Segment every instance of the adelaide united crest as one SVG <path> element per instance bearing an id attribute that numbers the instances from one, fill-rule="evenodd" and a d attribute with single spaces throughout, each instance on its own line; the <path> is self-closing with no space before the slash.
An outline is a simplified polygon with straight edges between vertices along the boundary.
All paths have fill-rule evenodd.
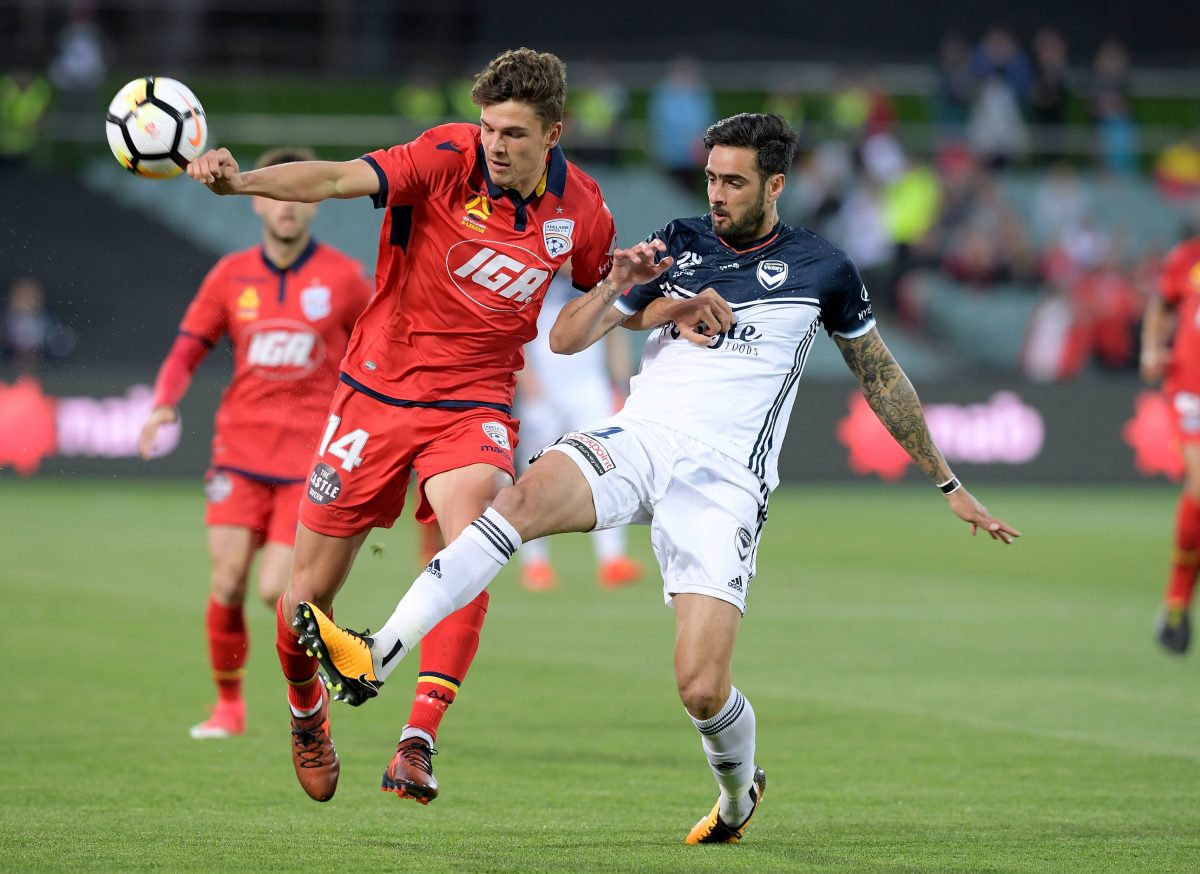
<path id="1" fill-rule="evenodd" d="M 575 222 L 571 219 L 554 219 L 543 223 L 543 240 L 547 253 L 553 258 L 557 258 L 571 251 L 573 244 L 572 236 Z"/>

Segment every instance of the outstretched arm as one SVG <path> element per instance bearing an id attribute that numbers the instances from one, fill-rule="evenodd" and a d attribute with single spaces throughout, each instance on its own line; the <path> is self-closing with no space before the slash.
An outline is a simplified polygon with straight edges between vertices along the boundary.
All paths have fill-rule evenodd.
<path id="1" fill-rule="evenodd" d="M 612 266 L 606 277 L 586 294 L 568 303 L 560 313 L 550 331 L 549 340 L 552 351 L 559 354 L 573 354 L 588 348 L 625 320 L 626 316 L 612 304 L 629 286 L 653 281 L 670 267 L 674 259 L 669 256 L 656 260 L 667 248 L 661 240 L 654 239 L 626 249 L 614 249 Z"/>
<path id="2" fill-rule="evenodd" d="M 953 512 L 971 525 L 972 535 L 980 527 L 993 538 L 1008 544 L 1021 533 L 992 516 L 956 479 L 930 434 L 916 391 L 874 327 L 865 334 L 854 338 L 834 337 L 848 366 L 859 382 L 866 400 L 881 422 L 921 469 L 942 488 Z"/>
<path id="3" fill-rule="evenodd" d="M 380 183 L 374 169 L 366 161 L 359 159 L 344 162 L 310 161 L 293 162 L 242 172 L 229 150 L 223 148 L 207 152 L 188 164 L 187 175 L 208 186 L 213 192 L 222 195 L 230 194 L 257 195 L 277 200 L 312 203 L 332 198 L 346 199 L 379 193 Z"/>

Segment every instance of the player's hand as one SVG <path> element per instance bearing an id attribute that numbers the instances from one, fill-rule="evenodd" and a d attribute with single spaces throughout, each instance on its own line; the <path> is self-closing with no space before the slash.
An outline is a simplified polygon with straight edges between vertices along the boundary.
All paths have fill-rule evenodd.
<path id="1" fill-rule="evenodd" d="M 963 486 L 954 491 L 945 496 L 955 514 L 961 519 L 970 524 L 972 537 L 979 530 L 983 530 L 990 535 L 993 540 L 998 540 L 1010 545 L 1021 533 L 1006 523 L 991 516 L 985 507 L 974 498 Z"/>
<path id="2" fill-rule="evenodd" d="M 692 298 L 673 301 L 670 311 L 672 318 L 682 337 L 697 345 L 707 346 L 715 335 L 729 331 L 737 321 L 728 302 L 723 299 L 711 286 Z"/>
<path id="3" fill-rule="evenodd" d="M 138 442 L 139 453 L 143 459 L 148 460 L 153 457 L 158 430 L 164 425 L 178 422 L 178 412 L 173 406 L 158 406 L 153 410 L 141 429 Z"/>
<path id="4" fill-rule="evenodd" d="M 204 184 L 215 193 L 221 195 L 238 193 L 240 189 L 241 176 L 238 164 L 228 149 L 220 148 L 205 153 L 189 163 L 185 172 L 192 178 Z"/>
<path id="5" fill-rule="evenodd" d="M 1142 350 L 1139 365 L 1139 371 L 1142 379 L 1147 383 L 1156 384 L 1160 382 L 1165 374 L 1170 352 L 1165 348 L 1149 346 Z"/>
<path id="6" fill-rule="evenodd" d="M 615 249 L 613 253 L 613 264 L 608 278 L 619 288 L 650 282 L 662 275 L 675 261 L 670 255 L 657 261 L 660 254 L 667 250 L 664 242 L 656 238 L 646 242 L 639 243 L 627 249 Z"/>

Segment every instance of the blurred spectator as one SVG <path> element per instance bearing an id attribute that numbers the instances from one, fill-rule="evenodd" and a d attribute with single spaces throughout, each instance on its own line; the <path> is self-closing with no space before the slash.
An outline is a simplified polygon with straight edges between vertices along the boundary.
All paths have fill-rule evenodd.
<path id="1" fill-rule="evenodd" d="M 49 66 L 49 75 L 52 82 L 62 95 L 64 107 L 69 110 L 85 112 L 96 109 L 98 95 L 107 71 L 100 27 L 95 19 L 95 9 L 91 0 L 76 0 L 70 5 L 67 22 L 58 35 L 56 53 Z"/>
<path id="2" fill-rule="evenodd" d="M 448 117 L 447 99 L 440 82 L 427 71 L 416 71 L 413 75 L 405 77 L 393 94 L 393 105 L 397 112 L 407 120 L 419 124 L 423 127 L 434 126 Z M 464 117 L 472 118 L 473 114 Z"/>
<path id="3" fill-rule="evenodd" d="M 966 37 L 958 31 L 949 31 L 943 35 L 940 43 L 938 63 L 934 71 L 935 82 L 931 111 L 932 120 L 942 128 L 942 136 L 961 137 L 975 93 L 976 79 L 970 63 L 971 49 Z"/>
<path id="4" fill-rule="evenodd" d="M 1069 95 L 1069 74 L 1067 45 L 1061 34 L 1052 27 L 1042 27 L 1036 33 L 1033 40 L 1034 56 L 1034 69 L 1030 100 L 1032 121 L 1039 125 L 1062 125 L 1066 123 Z"/>
<path id="5" fill-rule="evenodd" d="M 1106 40 L 1098 49 L 1093 66 L 1091 88 L 1091 114 L 1097 126 L 1099 138 L 1099 158 L 1102 169 L 1125 176 L 1137 170 L 1137 130 L 1132 115 L 1130 97 L 1130 61 L 1124 46 L 1116 40 Z"/>
<path id="6" fill-rule="evenodd" d="M 940 184 L 936 176 L 927 166 L 911 163 L 894 137 L 884 134 L 878 134 L 865 141 L 862 151 L 864 168 L 871 178 L 881 186 L 882 222 L 892 244 L 888 272 L 881 285 L 872 290 L 872 298 L 878 312 L 889 314 L 896 312 L 898 287 L 904 275 L 916 262 L 915 248 L 931 230 L 937 218 L 941 199 Z"/>
<path id="7" fill-rule="evenodd" d="M 827 236 L 827 224 L 840 210 L 854 184 L 855 179 L 851 148 L 845 143 L 836 139 L 823 139 L 811 153 L 801 158 L 798 169 L 784 190 L 780 203 L 781 216 L 790 224 L 803 226 Z"/>
<path id="8" fill-rule="evenodd" d="M 1009 30 L 1003 26 L 993 25 L 987 30 L 977 46 L 972 51 L 970 63 L 976 79 L 981 83 L 998 78 L 1008 87 L 1019 106 L 1028 102 L 1033 80 L 1033 71 L 1028 58 L 1020 48 Z"/>
<path id="9" fill-rule="evenodd" d="M 13 361 L 21 371 L 34 371 L 43 360 L 64 358 L 74 347 L 74 336 L 70 329 L 60 324 L 46 308 L 43 288 L 35 279 L 25 277 L 15 280 L 10 286 L 0 341 L 0 352 L 4 359 Z"/>
<path id="10" fill-rule="evenodd" d="M 995 179 L 982 174 L 977 178 L 973 193 L 960 225 L 950 232 L 942 261 L 943 270 L 960 282 L 979 288 L 999 283 L 1027 283 L 1037 278 L 1036 262 L 1019 217 L 1005 198 Z"/>
<path id="11" fill-rule="evenodd" d="M 1159 190 L 1164 197 L 1171 199 L 1182 199 L 1200 194 L 1200 131 L 1193 131 L 1189 136 L 1171 145 L 1160 154 L 1155 163 L 1154 174 Z"/>
<path id="12" fill-rule="evenodd" d="M 38 139 L 39 129 L 51 102 L 52 90 L 46 78 L 27 69 L 18 69 L 0 78 L 0 165 L 22 162 L 32 154 Z"/>
<path id="13" fill-rule="evenodd" d="M 713 97 L 710 89 L 704 81 L 701 65 L 694 59 L 685 57 L 674 60 L 663 79 L 655 85 L 650 97 L 648 112 L 655 159 L 688 193 L 694 195 L 700 170 L 707 161 L 702 139 L 708 126 L 717 120 Z"/>
<path id="14" fill-rule="evenodd" d="M 1066 233 L 1084 224 L 1091 211 L 1091 198 L 1073 166 L 1063 160 L 1051 166 L 1041 178 L 1035 191 L 1032 206 L 1033 231 L 1036 240 L 1043 246 L 1056 245 Z"/>
<path id="15" fill-rule="evenodd" d="M 831 99 L 832 116 L 835 124 L 851 142 L 857 143 L 874 135 L 891 132 L 895 122 L 895 110 L 891 98 L 886 92 L 878 75 L 867 70 L 844 74 L 835 88 Z"/>
<path id="16" fill-rule="evenodd" d="M 592 66 L 579 85 L 573 85 L 568 94 L 567 121 L 573 127 L 570 135 L 573 157 L 579 161 L 612 165 L 618 163 L 621 154 L 622 124 L 627 114 L 629 101 L 627 87 L 604 66 L 597 64 Z"/>
<path id="17" fill-rule="evenodd" d="M 982 82 L 968 121 L 967 136 L 972 149 L 989 167 L 1000 168 L 1007 166 L 1023 158 L 1029 150 L 1029 132 L 1021 112 L 1015 92 L 1004 76 L 997 72 L 992 72 Z"/>

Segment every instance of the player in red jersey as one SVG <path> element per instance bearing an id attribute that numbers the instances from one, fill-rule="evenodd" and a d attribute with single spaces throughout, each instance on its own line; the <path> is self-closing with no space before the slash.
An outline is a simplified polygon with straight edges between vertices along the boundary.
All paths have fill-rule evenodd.
<path id="1" fill-rule="evenodd" d="M 1147 305 L 1143 320 L 1140 368 L 1142 377 L 1149 382 L 1163 381 L 1164 389 L 1175 411 L 1176 432 L 1185 464 L 1185 479 L 1176 512 L 1174 553 L 1162 611 L 1157 622 L 1156 635 L 1161 645 L 1170 652 L 1184 654 L 1190 643 L 1190 610 L 1200 564 L 1200 237 L 1179 243 L 1167 256 L 1160 279 L 1160 294 L 1152 296 Z"/>
<path id="2" fill-rule="evenodd" d="M 306 746 L 293 745 L 296 774 L 309 796 L 324 801 L 336 791 L 339 760 L 323 723 L 327 705 L 317 679 L 317 662 L 300 645 L 293 623 L 302 600 L 328 610 L 370 528 L 391 526 L 400 512 L 414 471 L 420 483 L 418 521 L 436 519 L 449 542 L 484 510 L 501 487 L 513 482 L 517 423 L 511 411 L 516 372 L 522 365 L 522 346 L 535 335 L 539 307 L 552 276 L 570 258 L 572 282 L 583 291 L 597 284 L 608 271 L 616 229 L 595 182 L 567 161 L 558 145 L 566 86 L 565 67 L 555 55 L 520 49 L 499 54 L 476 78 L 471 97 L 480 108 L 480 123 L 439 125 L 411 142 L 343 163 L 307 162 L 243 173 L 224 148 L 192 161 L 187 173 L 219 194 L 246 194 L 303 202 L 369 196 L 383 213 L 374 298 L 355 327 L 302 504 L 292 578 L 279 606 L 277 643 L 296 731 L 304 732 Z M 430 762 L 436 726 L 471 664 L 487 605 L 487 593 L 448 617 L 423 641 L 417 700 L 425 715 L 411 720 L 383 777 L 383 789 L 426 803 L 438 794 Z"/>
<path id="3" fill-rule="evenodd" d="M 183 318 L 179 334 L 157 377 L 154 407 L 140 434 L 140 454 L 150 459 L 159 428 L 179 420 L 176 407 L 186 392 L 194 369 L 225 334 L 234 346 L 235 371 L 217 412 L 211 467 L 206 482 L 208 542 L 212 563 L 211 587 L 206 620 L 210 657 L 219 696 L 211 718 L 191 728 L 192 738 L 221 738 L 243 733 L 246 720 L 241 679 L 249 645 L 243 608 L 252 560 L 260 549 L 259 594 L 272 608 L 286 587 L 291 567 L 298 513 L 313 446 L 320 437 L 337 378 L 337 368 L 355 322 L 373 292 L 358 262 L 311 238 L 310 227 L 316 207 L 257 198 L 253 205 L 263 224 L 262 244 L 223 257 L 207 276 Z M 313 159 L 311 149 L 278 149 L 261 156 L 260 168 Z"/>

